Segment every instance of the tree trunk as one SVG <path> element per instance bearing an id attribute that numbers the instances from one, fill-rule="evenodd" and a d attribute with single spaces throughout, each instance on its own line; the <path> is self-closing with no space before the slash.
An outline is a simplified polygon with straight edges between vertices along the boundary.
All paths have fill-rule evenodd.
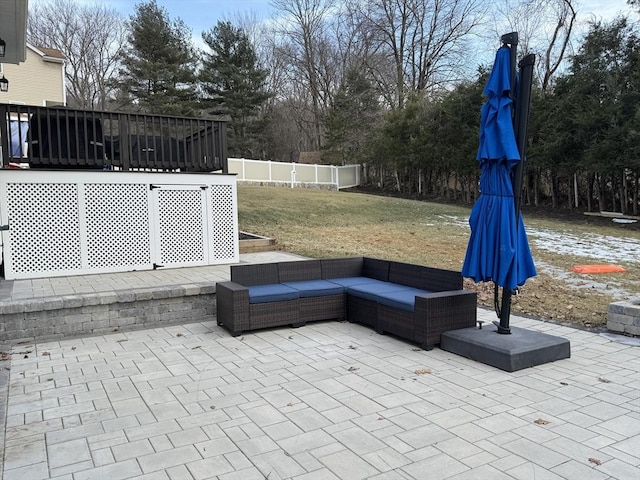
<path id="1" fill-rule="evenodd" d="M 587 189 L 587 210 L 588 212 L 592 212 L 593 202 L 592 204 L 593 196 L 593 191 L 594 175 L 592 174 L 588 176 Z"/>
<path id="2" fill-rule="evenodd" d="M 633 195 L 633 200 L 632 207 L 633 215 L 636 216 L 638 215 L 638 204 L 640 203 L 639 184 L 640 177 L 637 172 L 634 176 Z"/>
<path id="3" fill-rule="evenodd" d="M 551 181 L 550 182 L 551 194 L 552 204 L 552 208 L 557 208 L 557 180 L 556 176 L 552 173 L 550 172 Z"/>
<path id="4" fill-rule="evenodd" d="M 626 214 L 627 210 L 627 200 L 626 177 L 623 170 L 621 180 L 618 187 L 620 202 L 620 213 Z"/>
<path id="5" fill-rule="evenodd" d="M 597 175 L 596 180 L 597 178 L 597 184 L 596 182 L 597 187 L 598 203 L 598 208 L 600 212 L 605 211 L 605 203 L 603 197 L 604 191 L 603 184 L 603 180 L 601 175 Z"/>

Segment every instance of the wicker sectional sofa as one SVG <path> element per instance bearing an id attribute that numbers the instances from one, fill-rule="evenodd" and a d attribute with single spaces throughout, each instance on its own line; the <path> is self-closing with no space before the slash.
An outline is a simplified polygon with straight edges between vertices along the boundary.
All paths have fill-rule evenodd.
<path id="1" fill-rule="evenodd" d="M 476 293 L 462 289 L 462 275 L 458 272 L 366 257 L 351 257 L 335 259 L 319 259 L 261 264 L 244 264 L 231 266 L 231 281 L 216 283 L 217 323 L 226 327 L 234 337 L 250 330 L 280 326 L 302 326 L 308 322 L 333 319 L 361 323 L 374 329 L 379 333 L 390 333 L 419 344 L 422 348 L 429 349 L 440 342 L 440 336 L 444 331 L 476 326 Z"/>

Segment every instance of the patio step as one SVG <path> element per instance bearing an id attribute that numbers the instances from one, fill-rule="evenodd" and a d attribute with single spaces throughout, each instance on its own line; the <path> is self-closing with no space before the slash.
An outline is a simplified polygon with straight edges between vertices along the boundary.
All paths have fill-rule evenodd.
<path id="1" fill-rule="evenodd" d="M 215 282 L 184 285 L 162 286 L 69 295 L 53 296 L 31 299 L 8 299 L 0 302 L 0 343 L 30 343 L 35 341 L 60 339 L 71 336 L 94 335 L 122 331 L 214 320 L 216 308 L 215 297 Z"/>

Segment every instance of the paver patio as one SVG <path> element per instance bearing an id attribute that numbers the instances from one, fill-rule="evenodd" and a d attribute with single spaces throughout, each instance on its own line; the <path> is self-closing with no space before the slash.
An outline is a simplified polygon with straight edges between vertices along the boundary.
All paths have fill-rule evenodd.
<path id="1" fill-rule="evenodd" d="M 511 325 L 563 336 L 571 341 L 572 358 L 512 373 L 508 373 L 437 349 L 424 351 L 411 344 L 347 322 L 321 322 L 298 328 L 269 329 L 234 338 L 212 322 L 14 346 L 10 372 L 4 451 L 4 480 L 156 479 L 160 480 L 369 479 L 496 479 L 640 479 L 640 348 L 593 333 L 514 316 Z M 479 318 L 491 322 L 496 314 L 479 309 Z"/>

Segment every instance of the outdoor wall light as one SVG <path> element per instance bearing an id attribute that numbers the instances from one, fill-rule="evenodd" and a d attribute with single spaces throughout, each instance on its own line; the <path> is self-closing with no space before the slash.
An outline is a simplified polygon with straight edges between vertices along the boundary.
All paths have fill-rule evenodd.
<path id="1" fill-rule="evenodd" d="M 4 57 L 5 55 L 6 46 L 6 42 L 2 39 L 0 37 L 0 57 Z"/>
<path id="2" fill-rule="evenodd" d="M 7 92 L 8 90 L 9 81 L 6 79 L 4 75 L 3 76 L 0 80 L 0 91 L 3 92 Z"/>

